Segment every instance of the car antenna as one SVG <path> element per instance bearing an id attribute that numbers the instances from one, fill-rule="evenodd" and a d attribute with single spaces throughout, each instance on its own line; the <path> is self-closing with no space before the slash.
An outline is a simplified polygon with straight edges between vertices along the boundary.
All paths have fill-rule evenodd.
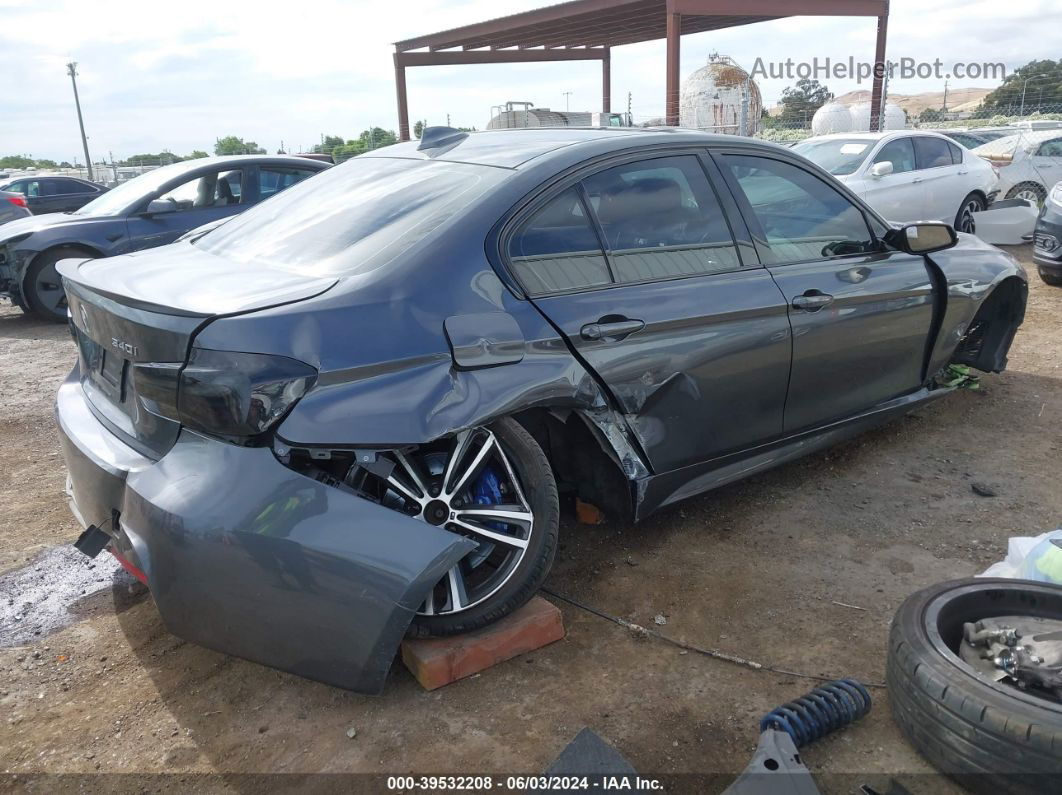
<path id="1" fill-rule="evenodd" d="M 453 146 L 468 137 L 468 133 L 448 126 L 430 126 L 423 129 L 417 151 L 423 151 Z"/>

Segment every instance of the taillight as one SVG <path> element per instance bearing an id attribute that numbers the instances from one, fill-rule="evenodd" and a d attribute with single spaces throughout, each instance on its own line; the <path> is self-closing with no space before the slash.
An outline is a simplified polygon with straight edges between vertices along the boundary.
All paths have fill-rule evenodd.
<path id="1" fill-rule="evenodd" d="M 301 361 L 281 356 L 193 348 L 190 358 L 177 377 L 170 365 L 137 365 L 134 370 L 138 395 L 147 399 L 149 408 L 192 429 L 218 436 L 244 439 L 261 435 L 279 421 L 312 386 L 317 379 L 317 370 Z"/>
<path id="2" fill-rule="evenodd" d="M 27 203 L 24 197 L 20 196 L 12 196 L 8 197 L 8 201 L 13 204 L 17 206 L 25 208 L 27 207 Z"/>

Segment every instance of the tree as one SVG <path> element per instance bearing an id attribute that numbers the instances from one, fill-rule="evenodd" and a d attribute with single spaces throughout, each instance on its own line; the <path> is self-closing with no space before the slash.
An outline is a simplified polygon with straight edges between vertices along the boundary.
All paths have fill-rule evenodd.
<path id="1" fill-rule="evenodd" d="M 817 80 L 799 79 L 794 87 L 787 88 L 783 91 L 780 103 L 783 108 L 781 115 L 781 120 L 784 126 L 807 125 L 815 111 L 835 97 L 824 84 L 820 84 Z"/>
<path id="2" fill-rule="evenodd" d="M 200 150 L 194 150 L 183 158 L 186 160 L 191 160 L 204 158 L 209 156 L 207 152 Z"/>
<path id="3" fill-rule="evenodd" d="M 36 165 L 38 168 L 49 169 L 54 169 L 58 168 L 58 164 L 54 160 L 48 159 L 39 159 L 36 161 Z"/>
<path id="4" fill-rule="evenodd" d="M 1025 94 L 1025 110 L 1038 109 L 1041 98 L 1052 104 L 1062 102 L 1062 59 L 1055 61 L 1046 59 L 1031 61 L 1010 74 L 999 87 L 985 97 L 981 107 L 985 110 L 1016 113 L 1021 110 L 1023 90 Z"/>
<path id="5" fill-rule="evenodd" d="M 375 149 L 397 143 L 397 137 L 394 131 L 386 130 L 379 127 L 374 127 L 361 133 L 358 140 L 364 144 L 366 149 Z"/>
<path id="6" fill-rule="evenodd" d="M 243 139 L 233 135 L 229 135 L 218 140 L 215 146 L 215 154 L 221 156 L 241 154 L 266 154 L 266 150 L 253 141 L 244 141 Z"/>
<path id="7" fill-rule="evenodd" d="M 935 122 L 943 120 L 944 113 L 941 110 L 933 108 L 924 108 L 918 116 L 920 122 Z"/>
<path id="8" fill-rule="evenodd" d="M 332 154 L 338 148 L 344 146 L 345 142 L 344 138 L 340 136 L 324 135 L 321 143 L 311 147 L 311 153 L 321 153 Z"/>
<path id="9" fill-rule="evenodd" d="M 0 157 L 0 168 L 11 169 L 25 169 L 35 166 L 35 161 L 31 158 L 19 155 L 10 155 L 8 156 Z"/>
<path id="10" fill-rule="evenodd" d="M 419 120 L 414 124 L 413 133 L 415 138 L 420 139 L 422 135 L 423 131 L 426 126 L 426 120 Z"/>

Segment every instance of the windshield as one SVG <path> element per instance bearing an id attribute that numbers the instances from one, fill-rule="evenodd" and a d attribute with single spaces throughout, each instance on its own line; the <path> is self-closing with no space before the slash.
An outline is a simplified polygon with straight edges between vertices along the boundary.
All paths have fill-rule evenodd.
<path id="1" fill-rule="evenodd" d="M 202 165 L 202 161 L 186 161 L 152 170 L 121 184 L 106 192 L 74 212 L 75 215 L 97 217 L 118 215 L 143 199 L 155 193 L 167 182 L 183 173 Z"/>
<path id="2" fill-rule="evenodd" d="M 846 175 L 854 173 L 860 166 L 876 141 L 865 139 L 831 139 L 824 140 L 810 140 L 802 142 L 791 148 L 796 152 L 802 155 L 833 175 Z"/>
<path id="3" fill-rule="evenodd" d="M 443 161 L 361 157 L 327 170 L 254 207 L 194 242 L 201 249 L 236 262 L 252 261 L 307 275 L 347 275 L 372 270 L 393 260 L 508 176 L 506 169 Z"/>

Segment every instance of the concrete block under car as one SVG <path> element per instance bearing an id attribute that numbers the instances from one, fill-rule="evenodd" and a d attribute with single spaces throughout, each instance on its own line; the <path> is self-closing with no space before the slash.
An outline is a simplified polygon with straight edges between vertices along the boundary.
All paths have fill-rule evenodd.
<path id="1" fill-rule="evenodd" d="M 433 690 L 455 681 L 478 673 L 492 666 L 547 645 L 563 638 L 565 634 L 562 615 L 559 608 L 537 595 L 514 613 L 498 622 L 471 633 L 446 638 L 408 639 L 402 643 L 401 654 L 403 662 L 425 689 Z"/>

